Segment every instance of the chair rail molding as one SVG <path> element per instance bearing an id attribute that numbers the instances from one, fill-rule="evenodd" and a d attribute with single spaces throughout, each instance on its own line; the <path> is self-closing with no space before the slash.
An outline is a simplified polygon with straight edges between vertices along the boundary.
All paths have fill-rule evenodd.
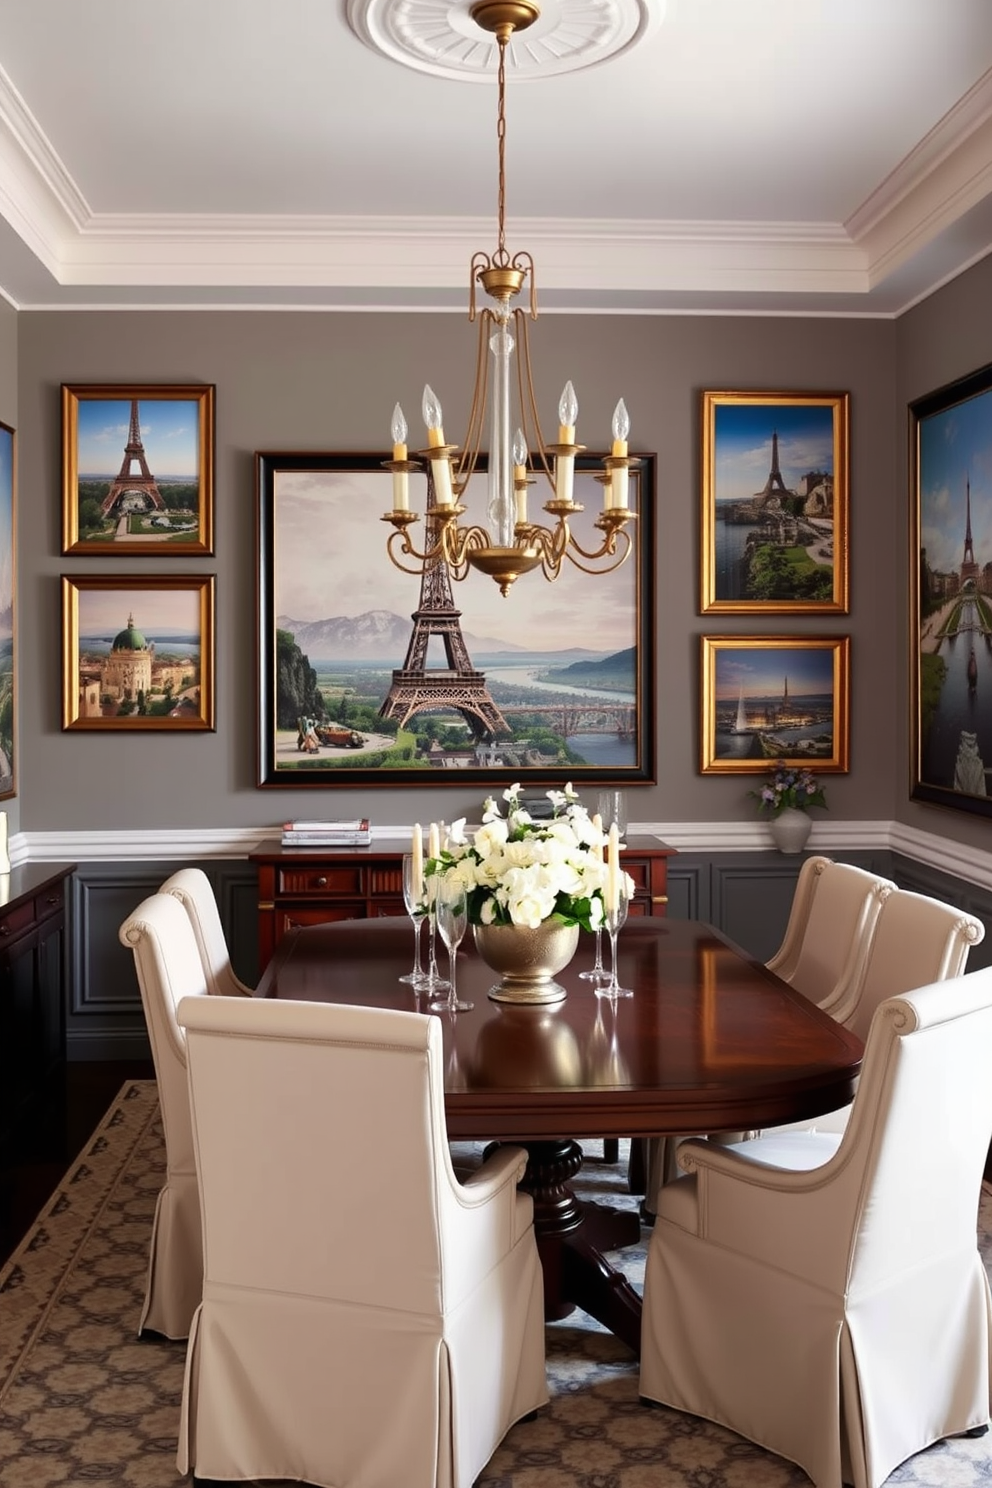
<path id="1" fill-rule="evenodd" d="M 119 831 L 19 832 L 10 837 L 10 858 L 15 867 L 25 862 L 52 861 L 102 862 L 237 859 L 246 856 L 261 840 L 277 835 L 280 829 L 269 824 L 256 827 Z M 982 887 L 992 889 L 992 853 L 893 821 L 840 821 L 815 819 L 807 850 L 828 853 L 888 849 Z M 774 850 L 764 820 L 741 822 L 630 822 L 629 832 L 655 836 L 679 851 L 717 853 Z M 373 838 L 395 838 L 410 830 L 408 824 L 373 827 Z"/>

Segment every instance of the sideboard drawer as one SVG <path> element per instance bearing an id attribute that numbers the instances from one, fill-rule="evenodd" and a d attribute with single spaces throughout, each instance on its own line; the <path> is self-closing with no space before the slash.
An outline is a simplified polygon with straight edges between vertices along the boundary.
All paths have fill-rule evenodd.
<path id="1" fill-rule="evenodd" d="M 364 897 L 361 868 L 357 866 L 329 866 L 282 868 L 279 873 L 279 894 L 291 896 L 340 897 Z"/>

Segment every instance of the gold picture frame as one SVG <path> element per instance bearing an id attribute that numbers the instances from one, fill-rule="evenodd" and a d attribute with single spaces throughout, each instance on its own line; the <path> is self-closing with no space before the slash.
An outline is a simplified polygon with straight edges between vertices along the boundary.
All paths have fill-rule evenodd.
<path id="1" fill-rule="evenodd" d="M 765 774 L 775 763 L 843 774 L 849 767 L 850 637 L 742 636 L 702 636 L 701 641 L 701 773 Z"/>
<path id="2" fill-rule="evenodd" d="M 214 385 L 63 385 L 61 391 L 62 427 L 62 549 L 63 555 L 184 557 L 213 554 Z"/>
<path id="3" fill-rule="evenodd" d="M 701 613 L 786 615 L 848 613 L 849 393 L 703 392 L 702 398 Z"/>
<path id="4" fill-rule="evenodd" d="M 214 630 L 215 584 L 214 575 L 108 575 L 61 575 L 63 655 L 62 728 L 73 731 L 212 731 L 215 726 L 215 639 Z"/>

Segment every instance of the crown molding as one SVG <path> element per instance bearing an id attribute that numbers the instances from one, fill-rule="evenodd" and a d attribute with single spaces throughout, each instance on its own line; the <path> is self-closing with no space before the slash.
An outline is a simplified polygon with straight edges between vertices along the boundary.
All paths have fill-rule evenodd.
<path id="1" fill-rule="evenodd" d="M 0 69 L 0 213 L 53 280 L 52 308 L 60 308 L 58 288 L 256 289 L 258 308 L 285 290 L 361 290 L 374 300 L 376 290 L 464 291 L 472 252 L 493 237 L 490 219 L 454 217 L 289 217 L 94 213 L 7 75 Z M 592 299 L 621 294 L 763 295 L 773 303 L 804 295 L 864 298 L 992 192 L 992 72 L 981 79 L 845 223 L 691 222 L 529 219 L 514 223 L 514 238 L 525 242 L 539 263 L 540 289 Z"/>

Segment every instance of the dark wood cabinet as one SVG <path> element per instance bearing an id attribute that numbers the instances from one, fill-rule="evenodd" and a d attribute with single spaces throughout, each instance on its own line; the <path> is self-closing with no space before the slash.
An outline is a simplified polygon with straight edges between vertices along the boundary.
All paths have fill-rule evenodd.
<path id="1" fill-rule="evenodd" d="M 376 840 L 370 846 L 323 849 L 284 848 L 278 840 L 263 841 L 248 857 L 258 871 L 259 966 L 264 968 L 287 929 L 342 919 L 403 915 L 402 858 L 411 849 L 409 836 Z M 630 912 L 638 914 L 665 914 L 667 902 L 667 860 L 675 851 L 654 837 L 635 835 L 628 837 L 622 863 L 637 885 Z"/>
<path id="2" fill-rule="evenodd" d="M 12 870 L 0 877 L 0 1164 L 9 1157 L 14 1145 L 40 1150 L 61 1141 L 62 1073 L 65 1055 L 66 966 L 65 921 L 66 882 L 74 866 L 39 863 Z"/>

